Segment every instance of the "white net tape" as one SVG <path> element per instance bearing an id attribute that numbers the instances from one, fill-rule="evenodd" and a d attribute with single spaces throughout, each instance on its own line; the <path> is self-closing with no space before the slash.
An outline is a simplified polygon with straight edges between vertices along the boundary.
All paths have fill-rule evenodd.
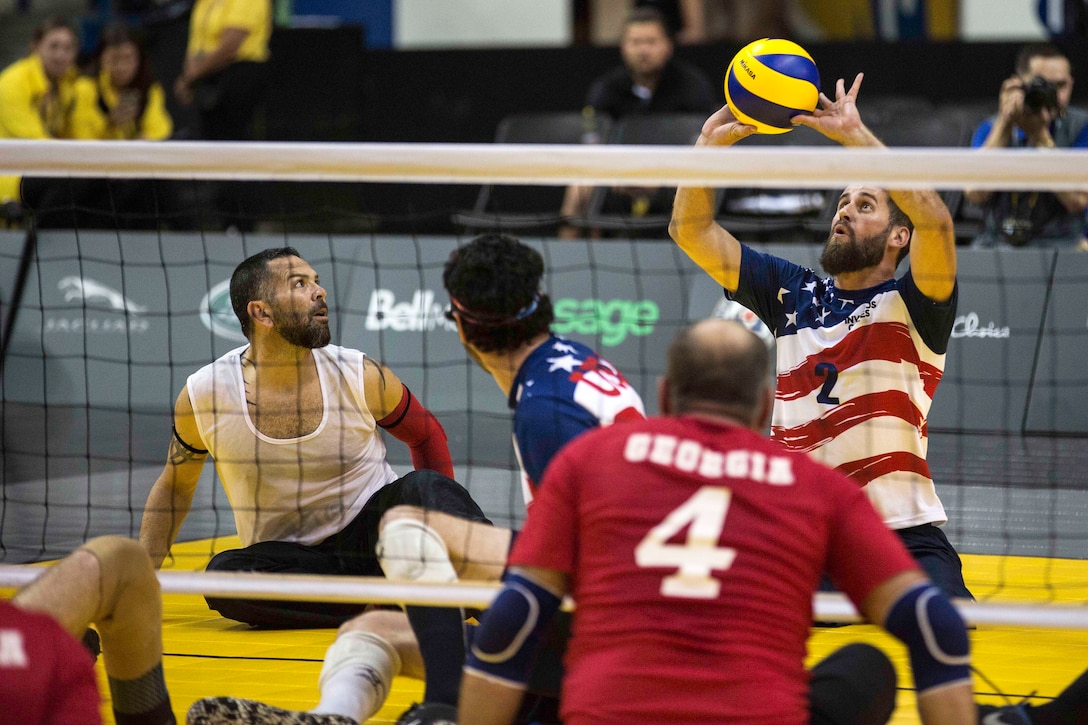
<path id="1" fill-rule="evenodd" d="M 981 151 L 945 148 L 852 149 L 807 147 L 702 149 L 670 147 L 491 144 L 392 144 L 244 143 L 0 141 L 0 174 L 67 177 L 393 182 L 540 185 L 578 183 L 600 185 L 645 184 L 775 188 L 825 188 L 860 183 L 892 188 L 957 188 L 1043 190 L 1088 190 L 1088 150 L 1064 150 L 1054 153 L 1028 153 L 1009 149 Z"/>
<path id="2" fill-rule="evenodd" d="M 498 592 L 499 585 L 467 582 L 444 584 L 420 583 L 411 584 L 391 582 L 382 578 L 285 574 L 278 575 L 235 572 L 180 572 L 160 571 L 158 575 L 163 593 L 201 595 L 222 598 L 262 598 L 291 601 L 354 602 L 380 604 L 398 604 L 408 602 L 423 605 L 487 608 Z M 1001 604 L 956 600 L 957 607 L 969 624 L 1088 630 L 1088 609 L 1076 606 L 1031 604 Z M 843 594 L 820 593 L 814 596 L 814 618 L 819 621 L 836 622 L 856 622 L 860 619 L 855 608 Z M 24 586 L 46 570 L 36 566 L 0 565 L 0 588 Z M 573 608 L 568 598 L 566 608 Z"/>

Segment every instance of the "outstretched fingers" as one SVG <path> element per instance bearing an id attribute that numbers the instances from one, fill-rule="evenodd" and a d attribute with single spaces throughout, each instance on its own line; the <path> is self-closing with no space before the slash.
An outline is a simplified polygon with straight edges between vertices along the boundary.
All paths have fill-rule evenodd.
<path id="1" fill-rule="evenodd" d="M 855 78 L 850 89 L 847 94 L 850 97 L 856 100 L 858 94 L 864 77 L 864 73 L 858 73 Z M 839 83 L 840 87 L 844 85 L 844 81 L 840 78 Z"/>

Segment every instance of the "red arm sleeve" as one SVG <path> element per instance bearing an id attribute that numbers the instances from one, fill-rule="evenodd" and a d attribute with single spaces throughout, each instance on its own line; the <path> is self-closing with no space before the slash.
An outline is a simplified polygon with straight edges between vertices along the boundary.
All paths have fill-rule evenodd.
<path id="1" fill-rule="evenodd" d="M 434 470 L 450 478 L 455 475 L 444 429 L 432 413 L 417 401 L 404 383 L 402 397 L 396 408 L 389 415 L 377 421 L 378 425 L 387 430 L 395 437 L 409 446 L 414 468 Z"/>

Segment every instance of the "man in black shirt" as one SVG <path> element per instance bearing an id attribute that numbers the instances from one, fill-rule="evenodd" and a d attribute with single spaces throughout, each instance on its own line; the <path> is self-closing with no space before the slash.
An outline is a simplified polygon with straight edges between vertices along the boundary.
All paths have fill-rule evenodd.
<path id="1" fill-rule="evenodd" d="M 687 112 L 708 114 L 721 105 L 723 91 L 715 92 L 707 76 L 700 69 L 673 58 L 673 42 L 664 16 L 653 7 L 636 7 L 626 19 L 620 45 L 622 64 L 594 80 L 589 89 L 583 113 L 587 121 L 585 142 L 590 143 L 606 141 L 595 136 L 594 119 L 602 114 L 615 121 L 634 114 Z M 567 189 L 561 212 L 564 218 L 584 217 L 587 208 L 592 187 L 572 186 Z M 569 226 L 559 230 L 562 237 L 576 236 L 578 232 Z"/>
<path id="2" fill-rule="evenodd" d="M 635 9 L 625 22 L 620 49 L 624 63 L 594 80 L 587 94 L 586 105 L 597 113 L 610 115 L 615 120 L 632 113 L 674 112 L 710 113 L 720 105 L 709 80 L 702 71 L 673 57 L 673 42 L 663 16 L 653 8 L 641 7 Z"/>

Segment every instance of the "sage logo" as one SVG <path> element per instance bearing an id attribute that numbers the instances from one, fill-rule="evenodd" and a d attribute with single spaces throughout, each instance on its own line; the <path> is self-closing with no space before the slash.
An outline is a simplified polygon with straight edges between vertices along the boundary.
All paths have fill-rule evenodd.
<path id="1" fill-rule="evenodd" d="M 365 329 L 373 331 L 387 330 L 400 331 L 432 331 L 436 329 L 456 330 L 456 324 L 445 319 L 444 313 L 447 305 L 436 301 L 436 293 L 431 290 L 416 290 L 408 301 L 398 301 L 393 290 L 378 287 L 371 292 L 365 323 Z"/>
<path id="2" fill-rule="evenodd" d="M 553 325 L 553 331 L 560 335 L 572 333 L 599 336 L 603 346 L 617 346 L 629 336 L 644 336 L 653 332 L 654 326 L 660 316 L 658 305 L 652 300 L 631 301 L 618 299 L 610 300 L 560 298 L 553 302 L 556 319 Z"/>
<path id="3" fill-rule="evenodd" d="M 241 326 L 233 310 L 230 299 L 230 279 L 216 285 L 209 290 L 200 303 L 199 310 L 200 319 L 207 329 L 216 335 L 236 342 L 246 342 L 247 339 L 241 330 Z"/>

